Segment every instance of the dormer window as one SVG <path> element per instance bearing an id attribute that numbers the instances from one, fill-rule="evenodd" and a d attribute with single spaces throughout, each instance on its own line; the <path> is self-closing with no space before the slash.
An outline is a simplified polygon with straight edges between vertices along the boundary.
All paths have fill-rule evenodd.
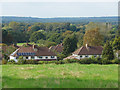
<path id="1" fill-rule="evenodd" d="M 51 58 L 54 58 L 54 56 L 51 56 Z"/>
<path id="2" fill-rule="evenodd" d="M 46 56 L 45 58 L 47 59 L 49 57 Z"/>
<path id="3" fill-rule="evenodd" d="M 79 56 L 82 58 L 82 55 Z"/>
<path id="4" fill-rule="evenodd" d="M 41 59 L 44 57 L 40 56 L 38 57 Z"/>

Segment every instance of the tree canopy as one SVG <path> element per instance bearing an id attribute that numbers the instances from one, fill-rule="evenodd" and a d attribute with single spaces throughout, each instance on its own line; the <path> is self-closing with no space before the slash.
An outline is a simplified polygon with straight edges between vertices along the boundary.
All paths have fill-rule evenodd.
<path id="1" fill-rule="evenodd" d="M 100 46 L 102 44 L 103 40 L 103 36 L 100 34 L 99 29 L 100 28 L 96 28 L 91 30 L 86 31 L 85 35 L 84 36 L 84 45 L 87 44 L 91 45 L 92 46 Z"/>

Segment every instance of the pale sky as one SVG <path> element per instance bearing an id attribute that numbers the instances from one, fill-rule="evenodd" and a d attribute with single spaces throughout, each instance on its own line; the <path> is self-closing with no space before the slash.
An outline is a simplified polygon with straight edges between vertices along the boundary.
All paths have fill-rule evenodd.
<path id="1" fill-rule="evenodd" d="M 1 8 L 2 11 L 1 11 L 0 15 L 5 16 L 21 16 L 42 17 L 74 17 L 90 17 L 90 16 L 92 17 L 97 16 L 95 17 L 102 16 L 117 16 L 118 14 L 118 0 L 100 0 L 103 1 L 103 2 L 99 2 L 101 1 L 99 0 L 95 2 L 95 0 L 89 0 L 89 3 L 88 0 L 84 0 L 84 3 L 83 0 L 69 0 L 69 3 L 68 0 L 60 0 L 62 1 L 56 0 L 56 3 L 55 0 L 49 0 L 49 3 L 48 0 L 34 0 L 34 3 L 33 0 L 29 0 L 29 3 L 28 0 L 24 0 L 24 3 L 23 0 L 16 0 L 18 2 L 14 2 L 15 0 L 4 0 L 0 3 L 2 7 Z M 10 1 L 12 2 L 7 2 Z M 108 3 L 107 1 L 109 1 Z"/>

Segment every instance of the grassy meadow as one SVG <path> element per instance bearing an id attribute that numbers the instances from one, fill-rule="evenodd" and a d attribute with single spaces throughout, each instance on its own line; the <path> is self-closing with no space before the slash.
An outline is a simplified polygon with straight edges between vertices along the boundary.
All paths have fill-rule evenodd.
<path id="1" fill-rule="evenodd" d="M 25 43 L 17 43 L 18 46 L 22 46 L 23 44 L 27 44 Z M 32 44 L 34 43 L 30 43 L 28 44 Z"/>
<path id="2" fill-rule="evenodd" d="M 88 65 L 73 63 L 71 64 L 63 64 L 59 65 L 53 64 L 32 65 L 2 65 L 2 87 L 5 88 L 117 88 L 118 86 L 118 65 L 112 64 L 114 65 L 98 65 L 92 64 Z"/>

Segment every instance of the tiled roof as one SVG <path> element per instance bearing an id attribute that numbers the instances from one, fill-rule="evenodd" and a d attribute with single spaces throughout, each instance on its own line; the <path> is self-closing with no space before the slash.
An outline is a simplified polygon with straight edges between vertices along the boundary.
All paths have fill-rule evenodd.
<path id="1" fill-rule="evenodd" d="M 34 56 L 56 56 L 56 54 L 50 50 L 48 49 L 50 48 L 44 47 L 39 47 L 35 45 L 26 45 L 28 46 L 23 46 L 19 47 L 18 51 L 12 56 L 17 56 L 17 53 L 35 53 L 35 54 L 30 56 Z M 25 56 L 29 56 L 31 55 L 23 55 Z M 37 49 L 37 51 L 35 50 L 33 49 Z"/>
<path id="2" fill-rule="evenodd" d="M 63 51 L 63 47 L 62 43 L 60 44 L 59 44 L 55 46 L 51 46 L 49 49 L 53 51 L 55 51 L 61 53 Z"/>
<path id="3" fill-rule="evenodd" d="M 78 49 L 74 52 L 73 53 L 73 54 L 82 55 L 101 55 L 102 53 L 103 48 L 100 46 L 91 46 L 85 47 L 87 46 L 82 46 L 82 47 Z"/>

